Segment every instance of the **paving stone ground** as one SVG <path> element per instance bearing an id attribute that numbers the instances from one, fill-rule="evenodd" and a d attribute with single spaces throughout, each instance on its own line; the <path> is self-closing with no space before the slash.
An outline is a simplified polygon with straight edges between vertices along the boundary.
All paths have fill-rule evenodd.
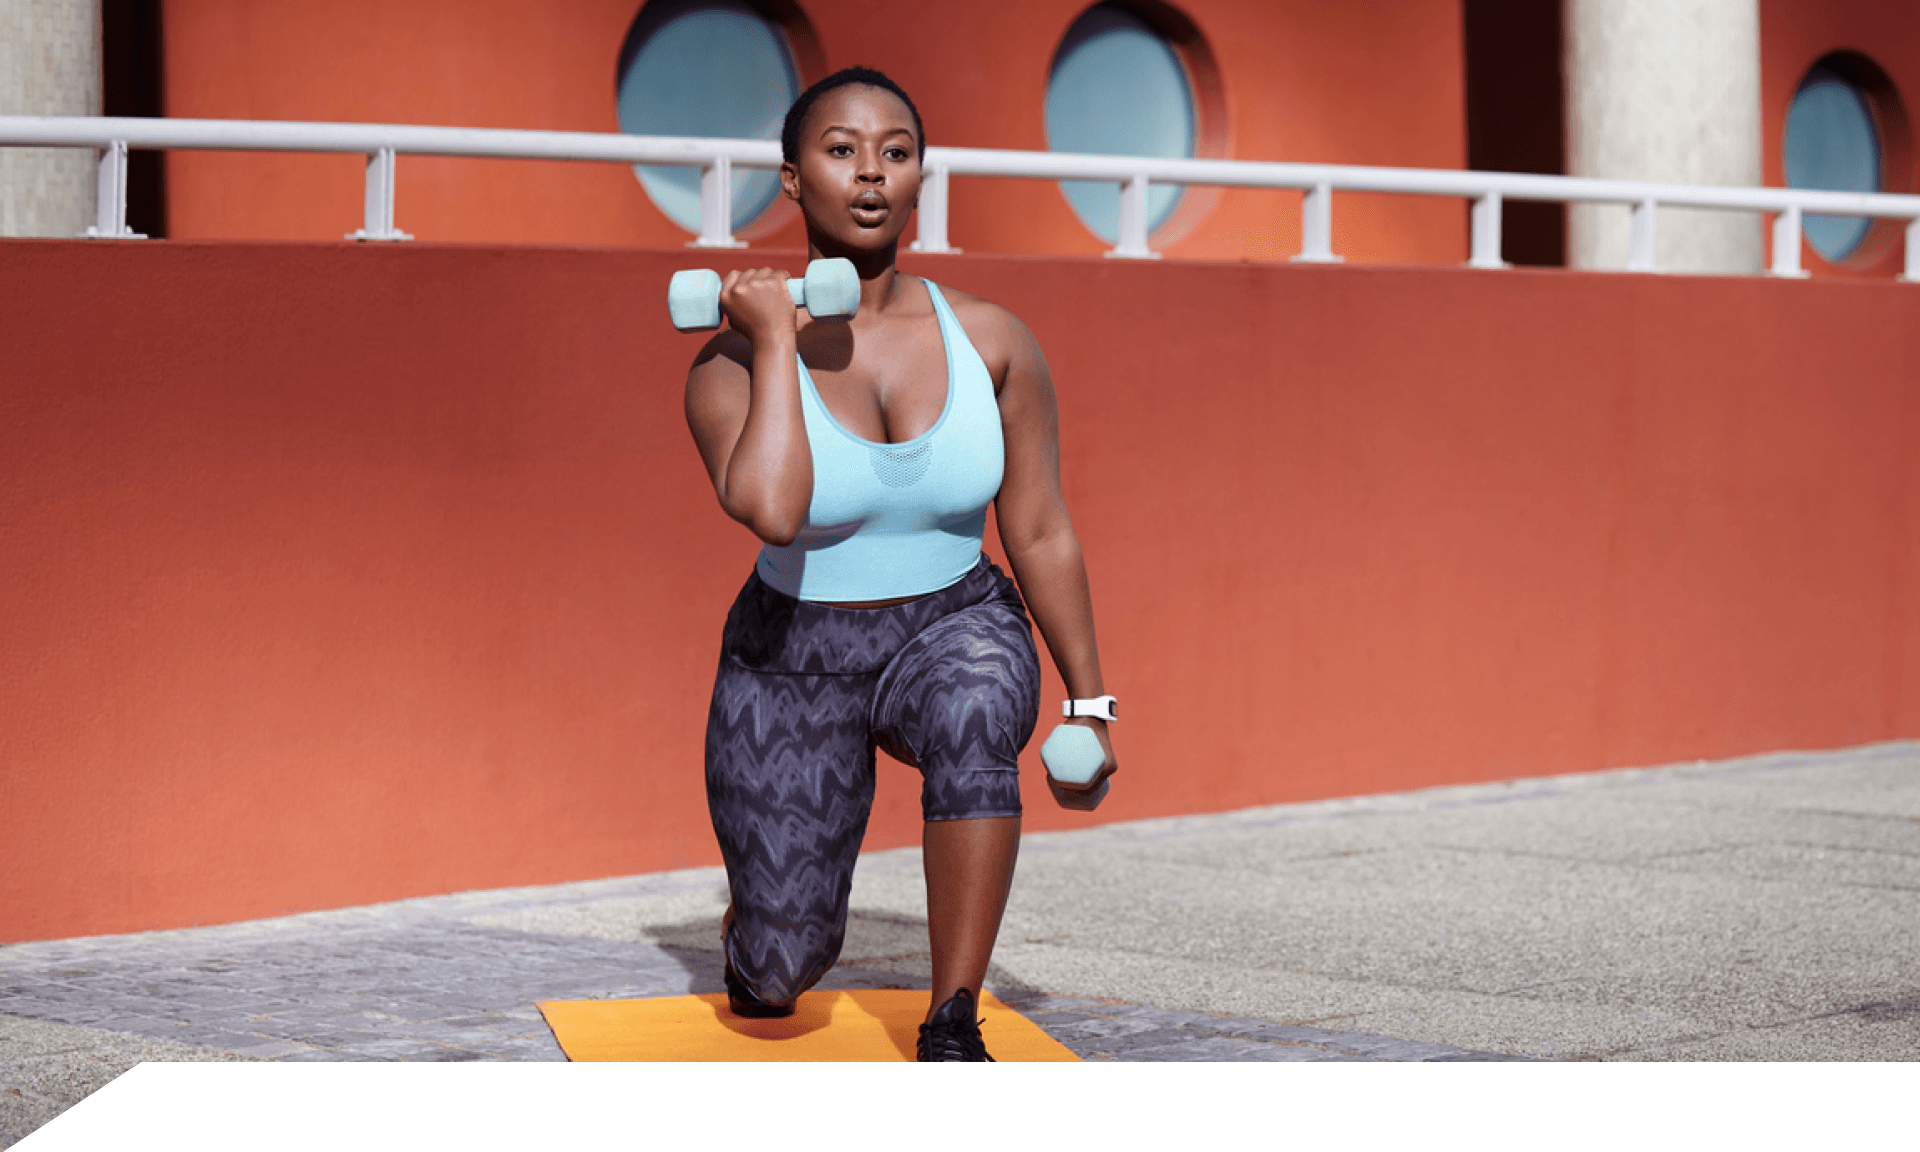
<path id="1" fill-rule="evenodd" d="M 496 925 L 617 906 L 667 908 L 721 884 L 719 870 L 704 870 L 544 889 L 441 897 L 211 928 L 15 945 L 0 951 L 0 996 L 15 1027 L 35 1021 L 225 1054 L 231 1058 L 275 1060 L 566 1060 L 533 1002 L 548 999 L 610 999 L 721 991 L 717 915 L 696 940 L 685 924 L 610 917 L 638 940 L 525 930 Z M 1047 995 L 1016 986 L 1005 997 L 1086 1058 L 1428 1059 L 1463 1055 L 1459 1049 L 1229 1017 Z M 839 966 L 822 988 L 925 988 L 927 981 L 856 962 Z"/>
<path id="2" fill-rule="evenodd" d="M 1502 1059 L 1916 1059 L 1920 1054 L 1920 746 L 1892 744 L 1846 751 L 1537 779 L 1030 835 L 988 987 L 1087 1060 L 1446 1061 Z M 10 1145 L 140 1060 L 564 1060 L 534 1001 L 674 995 L 722 990 L 717 928 L 726 897 L 718 868 L 556 886 L 451 895 L 217 927 L 0 946 L 0 1148 Z M 844 959 L 822 987 L 926 988 L 929 968 L 919 853 L 899 850 L 861 859 Z"/>

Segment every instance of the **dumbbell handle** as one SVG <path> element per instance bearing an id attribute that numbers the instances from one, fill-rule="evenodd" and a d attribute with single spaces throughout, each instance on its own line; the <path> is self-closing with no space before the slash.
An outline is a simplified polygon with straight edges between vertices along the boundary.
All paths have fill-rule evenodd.
<path id="1" fill-rule="evenodd" d="M 810 262 L 805 278 L 789 278 L 785 282 L 794 307 L 805 308 L 815 320 L 851 319 L 859 305 L 860 284 L 857 273 L 850 261 L 843 258 L 831 258 Z M 718 302 L 723 278 L 712 269 L 692 269 L 675 273 L 669 284 L 668 301 L 673 326 L 682 332 L 702 331 L 718 327 L 722 316 Z"/>

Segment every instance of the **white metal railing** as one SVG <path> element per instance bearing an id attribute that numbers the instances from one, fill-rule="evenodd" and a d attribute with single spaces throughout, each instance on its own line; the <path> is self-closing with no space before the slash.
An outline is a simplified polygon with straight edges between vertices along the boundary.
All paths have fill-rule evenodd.
<path id="1" fill-rule="evenodd" d="M 1544 175 L 1203 159 L 1171 159 L 932 147 L 926 151 L 915 252 L 948 252 L 947 215 L 950 176 L 974 176 L 1110 182 L 1121 185 L 1118 240 L 1108 256 L 1153 259 L 1148 242 L 1148 190 L 1151 183 L 1295 190 L 1304 192 L 1300 262 L 1339 262 L 1332 248 L 1332 193 L 1339 191 L 1463 197 L 1472 202 L 1470 267 L 1500 268 L 1502 204 L 1506 199 L 1630 205 L 1629 270 L 1655 272 L 1655 211 L 1662 206 L 1717 209 L 1773 214 L 1771 275 L 1801 277 L 1801 219 L 1810 213 L 1906 220 L 1904 280 L 1920 281 L 1920 196 L 1759 187 L 1696 186 Z M 780 147 L 775 141 L 371 124 L 86 117 L 0 116 L 0 146 L 100 148 L 98 218 L 88 237 L 134 238 L 125 221 L 127 149 L 228 150 L 362 154 L 367 158 L 364 226 L 348 238 L 373 241 L 406 240 L 394 221 L 394 166 L 400 154 L 604 162 L 701 168 L 702 224 L 694 246 L 731 247 L 731 170 L 778 168 Z"/>

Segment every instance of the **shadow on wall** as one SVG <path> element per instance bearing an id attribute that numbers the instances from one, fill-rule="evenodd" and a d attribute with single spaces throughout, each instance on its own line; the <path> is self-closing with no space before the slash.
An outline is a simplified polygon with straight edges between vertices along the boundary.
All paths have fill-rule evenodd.
<path id="1" fill-rule="evenodd" d="M 1472 170 L 1553 175 L 1565 175 L 1564 93 L 1561 69 L 1561 5 L 1537 0 L 1463 0 L 1468 168 Z M 1502 205 L 1502 258 L 1514 265 L 1565 266 L 1566 209 L 1560 203 L 1509 201 Z"/>
<path id="2" fill-rule="evenodd" d="M 101 0 L 102 44 L 103 115 L 111 117 L 164 117 L 163 36 L 163 0 Z M 134 148 L 127 155 L 127 224 L 133 231 L 155 240 L 168 236 L 166 204 L 166 152 Z"/>

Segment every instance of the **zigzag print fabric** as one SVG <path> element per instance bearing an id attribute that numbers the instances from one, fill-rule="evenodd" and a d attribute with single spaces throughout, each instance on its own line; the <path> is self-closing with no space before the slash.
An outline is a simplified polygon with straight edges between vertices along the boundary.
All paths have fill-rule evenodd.
<path id="1" fill-rule="evenodd" d="M 887 609 L 844 609 L 791 598 L 751 576 L 727 617 L 706 737 L 706 779 L 711 817 L 728 873 L 734 919 L 724 947 L 736 974 L 768 1004 L 786 1004 L 826 975 L 843 943 L 851 877 L 872 804 L 876 746 L 921 770 L 923 814 L 928 821 L 1020 815 L 1017 758 L 1038 723 L 1039 665 L 1026 609 L 1013 582 L 984 558 L 959 584 Z"/>

